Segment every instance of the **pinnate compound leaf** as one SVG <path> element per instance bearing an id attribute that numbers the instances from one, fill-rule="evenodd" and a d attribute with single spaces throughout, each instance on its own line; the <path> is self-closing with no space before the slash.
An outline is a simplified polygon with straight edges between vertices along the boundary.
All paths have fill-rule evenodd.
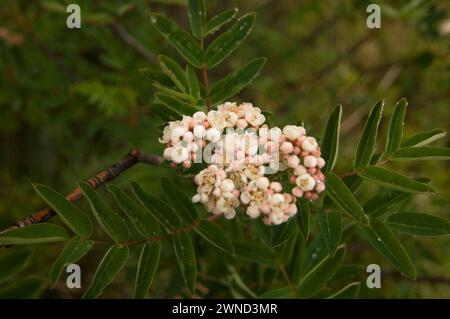
<path id="1" fill-rule="evenodd" d="M 191 239 L 187 233 L 183 232 L 176 234 L 172 237 L 172 241 L 173 247 L 178 263 L 180 270 L 186 286 L 192 295 L 195 295 L 195 291 L 197 274 L 197 269 L 196 256 L 194 246 Z"/>
<path id="2" fill-rule="evenodd" d="M 80 237 L 89 237 L 92 235 L 93 227 L 91 220 L 88 217 L 82 210 L 72 203 L 67 200 L 64 196 L 50 188 L 46 186 L 38 184 L 33 184 L 36 191 L 53 210 L 57 212 L 62 221 L 73 231 Z"/>
<path id="3" fill-rule="evenodd" d="M 142 299 L 146 297 L 149 289 L 156 273 L 159 264 L 161 249 L 161 241 L 155 241 L 153 242 L 148 242 L 143 245 L 138 263 L 136 279 L 135 284 L 134 297 Z"/>
<path id="4" fill-rule="evenodd" d="M 187 78 L 183 70 L 176 61 L 168 57 L 163 55 L 159 55 L 158 57 L 161 68 L 165 74 L 169 77 L 179 90 L 180 91 L 186 93 L 188 92 L 188 87 L 189 87 Z"/>
<path id="5" fill-rule="evenodd" d="M 94 299 L 100 296 L 105 288 L 111 283 L 124 266 L 128 258 L 129 253 L 129 249 L 125 246 L 115 245 L 111 246 L 101 261 L 97 269 L 93 279 L 89 287 L 81 298 L 88 299 Z"/>
<path id="6" fill-rule="evenodd" d="M 47 243 L 65 241 L 69 239 L 69 235 L 65 229 L 57 225 L 49 223 L 44 223 L 40 224 L 33 224 L 29 226 L 9 231 L 4 233 L 0 235 L 0 245 L 7 245 L 30 244 Z"/>
<path id="7" fill-rule="evenodd" d="M 387 220 L 387 224 L 390 228 L 400 232 L 412 235 L 419 236 L 433 236 L 450 235 L 450 225 L 449 221 L 439 217 L 431 215 L 418 213 L 408 212 L 401 212 L 390 215 Z"/>
<path id="8" fill-rule="evenodd" d="M 405 276 L 411 279 L 415 279 L 416 275 L 416 270 L 407 252 L 393 233 L 383 222 L 376 219 L 371 219 L 370 226 L 361 226 L 360 229 L 362 234 L 377 251 L 382 255 L 396 268 Z"/>
<path id="9" fill-rule="evenodd" d="M 81 258 L 86 255 L 93 245 L 92 241 L 86 239 L 82 239 L 78 237 L 73 237 L 66 245 L 56 259 L 52 266 L 50 270 L 49 278 L 50 282 L 50 287 L 54 288 L 59 278 L 62 271 L 68 264 L 72 264 L 77 262 Z"/>
<path id="10" fill-rule="evenodd" d="M 129 240 L 129 232 L 127 227 L 124 221 L 111 209 L 94 189 L 89 184 L 85 183 L 80 183 L 79 186 L 90 205 L 93 213 L 97 221 L 108 236 L 117 242 L 123 242 Z"/>

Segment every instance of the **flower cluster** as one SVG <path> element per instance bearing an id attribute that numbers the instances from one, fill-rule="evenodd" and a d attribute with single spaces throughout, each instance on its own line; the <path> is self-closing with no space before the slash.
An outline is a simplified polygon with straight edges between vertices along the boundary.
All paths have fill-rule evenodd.
<path id="1" fill-rule="evenodd" d="M 213 111 L 195 113 L 192 117 L 184 115 L 182 120 L 171 122 L 165 127 L 161 141 L 167 145 L 163 156 L 174 165 L 182 164 L 185 168 L 189 168 L 193 162 L 205 161 L 210 165 L 195 176 L 195 182 L 198 186 L 196 195 L 192 198 L 193 202 L 204 204 L 207 210 L 214 214 L 223 214 L 228 220 L 236 216 L 236 209 L 241 206 L 245 208 L 247 216 L 254 218 L 262 216 L 264 223 L 279 225 L 297 213 L 296 199 L 303 197 L 309 200 L 316 200 L 320 193 L 324 191 L 324 176 L 321 171 L 325 164 L 317 142 L 313 137 L 307 136 L 304 128 L 300 126 L 288 125 L 281 129 L 277 127 L 271 128 L 264 124 L 265 118 L 260 109 L 249 103 L 225 103 Z M 290 184 L 285 188 L 290 188 L 289 192 L 283 191 L 283 185 L 277 181 L 271 181 L 267 176 L 277 177 L 276 172 L 285 172 L 289 177 Z"/>

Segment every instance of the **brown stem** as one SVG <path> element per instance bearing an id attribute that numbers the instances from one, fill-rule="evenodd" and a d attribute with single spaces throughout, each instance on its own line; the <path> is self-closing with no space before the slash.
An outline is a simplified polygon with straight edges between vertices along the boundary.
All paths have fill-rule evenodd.
<path id="1" fill-rule="evenodd" d="M 207 106 L 207 110 L 210 111 L 211 109 L 211 98 L 209 94 L 209 82 L 207 72 L 206 64 L 202 64 L 201 70 L 202 70 L 203 81 L 204 83 L 206 94 L 205 99 Z M 204 40 L 202 37 L 200 40 L 200 46 L 203 51 L 204 45 Z"/>
<path id="2" fill-rule="evenodd" d="M 209 85 L 207 71 L 206 66 L 204 63 L 202 66 L 202 72 L 204 84 L 205 85 L 206 97 L 205 96 L 208 111 L 212 110 L 211 109 L 211 99 L 209 89 Z"/>
<path id="3" fill-rule="evenodd" d="M 102 171 L 87 181 L 93 188 L 97 188 L 112 180 L 118 176 L 123 172 L 138 163 L 144 163 L 152 165 L 158 165 L 162 162 L 162 158 L 160 156 L 143 154 L 138 148 L 134 148 L 118 162 L 112 165 L 108 168 Z M 9 227 L 0 232 L 2 234 L 8 231 L 38 223 L 45 222 L 56 214 L 51 208 L 47 207 L 40 211 L 16 222 Z M 67 200 L 73 203 L 78 201 L 83 196 L 80 188 L 76 188 L 66 196 Z"/>
<path id="4" fill-rule="evenodd" d="M 276 261 L 279 269 L 287 283 L 292 292 L 292 293 L 294 297 L 296 292 L 296 288 L 295 286 L 290 279 L 283 265 L 278 257 L 276 257 Z"/>

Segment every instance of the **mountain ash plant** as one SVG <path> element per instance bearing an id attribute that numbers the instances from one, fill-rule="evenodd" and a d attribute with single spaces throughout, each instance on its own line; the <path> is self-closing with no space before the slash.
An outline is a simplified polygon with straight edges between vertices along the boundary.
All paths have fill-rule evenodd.
<path id="1" fill-rule="evenodd" d="M 0 244 L 5 246 L 39 244 L 66 243 L 49 271 L 49 286 L 54 288 L 67 264 L 76 263 L 98 245 L 108 247 L 83 295 L 84 298 L 98 298 L 123 268 L 128 268 L 130 257 L 139 249 L 133 296 L 137 298 L 153 297 L 148 291 L 156 274 L 161 270 L 160 259 L 168 258 L 161 245 L 170 244 L 188 296 L 196 296 L 198 264 L 196 243 L 200 241 L 216 247 L 211 252 L 224 255 L 229 262 L 225 267 L 234 279 L 238 296 L 270 298 L 356 297 L 361 284 L 350 276 L 342 276 L 346 272 L 356 273 L 346 261 L 347 245 L 355 232 L 370 243 L 400 274 L 414 281 L 416 270 L 410 256 L 397 237 L 397 233 L 415 236 L 441 236 L 450 234 L 450 223 L 442 218 L 421 212 L 403 211 L 400 204 L 413 196 L 437 192 L 427 178 L 413 178 L 385 167 L 389 162 L 432 160 L 449 160 L 450 149 L 429 145 L 447 134 L 441 129 L 420 133 L 408 138 L 403 137 L 404 120 L 408 102 L 402 97 L 394 107 L 383 149 L 376 148 L 385 101 L 376 102 L 371 109 L 356 147 L 352 170 L 348 172 L 335 172 L 335 165 L 338 159 L 340 126 L 343 109 L 341 104 L 332 109 L 323 135 L 316 140 L 295 119 L 281 128 L 271 125 L 271 114 L 248 102 L 232 102 L 234 97 L 256 77 L 266 62 L 265 58 L 256 58 L 214 83 L 208 80 L 208 74 L 227 59 L 249 35 L 255 22 L 255 13 L 240 14 L 237 9 L 228 10 L 212 17 L 207 16 L 204 0 L 189 0 L 188 7 L 191 34 L 162 14 L 152 13 L 149 19 L 154 28 L 178 52 L 179 57 L 159 56 L 159 64 L 140 70 L 156 90 L 153 112 L 162 119 L 160 143 L 165 145 L 164 154 L 148 155 L 135 148 L 120 161 L 86 182 L 79 183 L 73 192 L 65 197 L 48 186 L 34 184 L 34 188 L 49 207 L 16 223 L 0 233 Z M 174 178 L 161 178 L 162 197 L 133 180 L 124 188 L 108 183 L 124 171 L 138 163 L 171 166 L 178 176 Z M 233 266 L 235 259 L 246 261 L 260 275 L 264 284 L 250 289 Z M 0 258 L 0 268 L 16 264 L 19 271 L 32 254 L 31 250 L 11 251 Z M 369 200 L 363 203 L 357 198 L 357 189 L 374 184 L 377 190 Z M 94 189 L 105 184 L 109 195 L 103 196 Z M 178 183 L 183 179 L 190 181 L 191 189 L 182 189 Z M 86 211 L 74 204 L 78 201 L 88 202 L 90 210 Z M 48 221 L 56 214 L 64 227 Z M 181 64 L 174 59 L 180 57 L 185 61 Z M 202 272 L 207 272 L 209 267 L 202 266 Z M 6 280 L 14 271 L 5 274 Z"/>

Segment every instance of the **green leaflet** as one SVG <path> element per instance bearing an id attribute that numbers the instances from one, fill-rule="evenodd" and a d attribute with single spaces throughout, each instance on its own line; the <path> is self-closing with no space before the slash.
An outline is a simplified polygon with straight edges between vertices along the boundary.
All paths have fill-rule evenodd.
<path id="1" fill-rule="evenodd" d="M 161 241 L 150 242 L 152 243 L 147 242 L 143 245 L 138 263 L 137 270 L 135 285 L 134 296 L 136 298 L 145 298 L 147 294 L 155 275 L 159 264 L 161 249 Z"/>
<path id="2" fill-rule="evenodd" d="M 368 220 L 362 208 L 352 193 L 338 176 L 332 173 L 328 173 L 326 176 L 326 193 L 336 205 L 339 208 L 360 223 L 367 224 Z"/>
<path id="3" fill-rule="evenodd" d="M 118 242 L 126 242 L 129 238 L 129 232 L 125 223 L 105 202 L 99 195 L 89 184 L 85 183 L 81 183 L 79 186 L 90 205 L 93 213 L 98 222 L 107 235 L 115 241 Z"/>
<path id="4" fill-rule="evenodd" d="M 235 95 L 241 91 L 245 87 L 252 82 L 254 78 L 256 78 L 267 60 L 266 58 L 258 58 L 251 61 L 241 68 L 231 73 L 215 83 L 211 88 L 210 93 L 211 99 L 213 104 L 217 104 L 224 101 L 228 98 Z"/>
<path id="5" fill-rule="evenodd" d="M 230 254 L 234 255 L 234 249 L 232 244 L 225 234 L 220 228 L 208 221 L 204 220 L 197 225 L 194 229 L 197 233 L 207 241 L 218 248 Z"/>
<path id="6" fill-rule="evenodd" d="M 293 292 L 292 291 L 289 287 L 283 287 L 285 288 L 280 288 L 268 291 L 263 294 L 258 298 L 260 299 L 287 299 L 291 296 Z"/>
<path id="7" fill-rule="evenodd" d="M 333 257 L 329 256 L 326 257 L 322 260 L 313 268 L 303 276 L 297 286 L 297 295 L 301 297 L 310 297 L 316 294 L 333 276 L 341 265 L 343 261 L 345 254 L 345 246 L 340 246 Z"/>
<path id="8" fill-rule="evenodd" d="M 197 274 L 197 267 L 195 250 L 191 239 L 187 233 L 183 232 L 176 234 L 172 237 L 172 241 L 173 247 L 178 263 L 180 270 L 186 286 L 192 295 L 195 295 L 196 280 Z"/>
<path id="9" fill-rule="evenodd" d="M 128 258 L 129 250 L 127 246 L 112 245 L 103 258 L 100 263 L 89 287 L 85 292 L 81 298 L 88 299 L 93 299 L 99 297 L 103 291 L 114 279 L 121 270 L 125 264 Z"/>
<path id="10" fill-rule="evenodd" d="M 52 266 L 50 270 L 49 279 L 51 288 L 54 288 L 58 280 L 60 275 L 64 268 L 68 265 L 76 262 L 85 255 L 93 247 L 93 242 L 89 240 L 78 238 L 80 237 L 73 237 L 66 245 L 56 259 Z"/>
<path id="11" fill-rule="evenodd" d="M 13 275 L 25 269 L 28 265 L 35 251 L 31 249 L 21 249 L 19 250 L 14 250 L 0 256 L 0 283 L 4 279 Z"/>
<path id="12" fill-rule="evenodd" d="M 420 236 L 433 236 L 450 235 L 450 225 L 449 221 L 439 217 L 431 215 L 418 213 L 406 212 L 401 212 L 390 215 L 387 220 L 387 225 L 391 228 L 397 231 L 408 234 Z"/>
<path id="13" fill-rule="evenodd" d="M 272 232 L 271 233 L 271 242 L 273 247 L 277 247 L 282 245 L 285 243 L 298 233 L 298 228 L 295 221 L 294 220 L 290 220 L 286 222 L 279 225 L 275 225 L 271 227 Z"/>
<path id="14" fill-rule="evenodd" d="M 40 296 L 46 288 L 46 279 L 42 277 L 34 276 L 30 276 L 19 279 L 6 286 L 2 286 L 0 289 L 0 299 L 35 299 L 40 297 Z"/>
<path id="15" fill-rule="evenodd" d="M 402 191 L 386 189 L 387 190 L 382 190 L 377 194 L 366 202 L 363 206 L 364 212 L 372 217 L 378 217 L 385 213 L 387 208 L 396 203 L 398 203 L 411 197 L 412 195 L 411 193 L 403 192 Z"/>
<path id="16" fill-rule="evenodd" d="M 378 101 L 372 108 L 368 118 L 367 119 L 361 136 L 358 144 L 356 152 L 353 166 L 355 170 L 365 167 L 370 163 L 375 147 L 379 124 L 382 116 L 382 112 L 384 104 L 384 101 Z"/>
<path id="17" fill-rule="evenodd" d="M 183 93 L 170 88 L 165 86 L 163 86 L 157 83 L 153 83 L 152 86 L 161 92 L 161 93 L 169 95 L 173 95 L 175 97 L 188 103 L 194 104 L 195 103 L 195 99 L 189 94 Z"/>
<path id="18" fill-rule="evenodd" d="M 404 119 L 406 112 L 406 110 L 408 103 L 406 99 L 402 98 L 397 104 L 392 115 L 387 137 L 385 152 L 385 155 L 388 157 L 394 153 L 401 145 L 403 134 Z"/>
<path id="19" fill-rule="evenodd" d="M 157 198 L 145 192 L 142 188 L 138 183 L 134 181 L 130 181 L 131 186 L 134 194 L 141 204 L 148 209 L 153 216 L 167 231 L 177 227 L 181 227 L 181 223 L 180 219 L 170 206 L 169 206 L 164 202 Z"/>
<path id="20" fill-rule="evenodd" d="M 303 198 L 300 198 L 297 203 L 298 212 L 297 213 L 295 217 L 298 226 L 303 235 L 306 239 L 308 239 L 310 231 L 310 214 L 309 201 Z"/>
<path id="21" fill-rule="evenodd" d="M 321 230 L 321 233 L 325 240 L 329 256 L 333 256 L 337 249 L 341 241 L 342 225 L 341 216 L 339 212 L 332 211 L 327 213 L 324 209 L 320 208 L 318 216 L 319 225 Z"/>
<path id="22" fill-rule="evenodd" d="M 244 40 L 248 35 L 253 27 L 256 16 L 256 13 L 250 13 L 241 17 L 230 29 L 219 36 L 210 44 L 205 53 L 205 61 L 207 68 L 211 69 L 218 65 L 222 61 L 232 53 Z"/>
<path id="23" fill-rule="evenodd" d="M 200 69 L 203 62 L 203 53 L 199 45 L 192 36 L 183 30 L 175 23 L 168 18 L 160 14 L 151 14 L 150 19 L 153 25 L 158 32 L 165 37 L 168 41 L 180 54 L 184 58 L 192 65 Z"/>
<path id="24" fill-rule="evenodd" d="M 441 139 L 442 138 L 446 135 L 446 131 L 441 129 L 435 129 L 435 130 L 424 132 L 419 133 L 410 138 L 406 141 L 403 143 L 402 147 L 416 147 L 425 146 L 430 144 L 437 140 Z"/>
<path id="25" fill-rule="evenodd" d="M 190 22 L 192 33 L 197 39 L 202 39 L 204 32 L 204 26 L 206 18 L 205 0 L 188 0 L 188 14 Z"/>
<path id="26" fill-rule="evenodd" d="M 161 103 L 165 104 L 172 109 L 180 113 L 181 114 L 192 114 L 198 111 L 200 110 L 194 106 L 194 105 L 187 102 L 181 100 L 173 96 L 165 94 L 166 93 L 156 93 L 155 96 Z"/>
<path id="27" fill-rule="evenodd" d="M 411 193 L 430 192 L 436 191 L 430 186 L 424 183 L 419 182 L 400 174 L 383 168 L 377 167 L 368 167 L 358 173 L 358 175 L 365 179 L 375 183 L 383 187 Z"/>
<path id="28" fill-rule="evenodd" d="M 235 17 L 238 12 L 238 8 L 234 8 L 223 12 L 215 16 L 206 24 L 205 29 L 204 35 L 206 36 L 211 34 L 219 30 L 222 26 L 230 21 Z"/>
<path id="29" fill-rule="evenodd" d="M 90 237 L 92 234 L 93 226 L 91 221 L 88 217 L 82 210 L 72 203 L 68 201 L 65 197 L 52 189 L 46 186 L 38 184 L 35 184 L 34 187 L 36 191 L 52 209 L 58 213 L 58 215 L 65 224 L 80 237 Z"/>
<path id="30" fill-rule="evenodd" d="M 389 228 L 382 222 L 376 219 L 371 219 L 369 227 L 361 226 L 360 229 L 362 234 L 377 251 L 382 255 L 405 276 L 411 279 L 415 279 L 416 275 L 416 270 L 407 252 Z"/>
<path id="31" fill-rule="evenodd" d="M 54 224 L 48 223 L 43 223 L 41 224 L 33 224 L 29 226 L 9 231 L 0 235 L 0 245 L 7 245 L 30 244 L 46 243 L 64 241 L 69 238 L 68 234 L 65 229 L 61 227 Z"/>
<path id="32" fill-rule="evenodd" d="M 359 292 L 361 286 L 361 282 L 354 282 L 349 284 L 333 294 L 326 298 L 329 299 L 355 299 L 357 296 Z"/>
<path id="33" fill-rule="evenodd" d="M 144 68 L 140 68 L 139 71 L 142 75 L 152 82 L 156 83 L 162 86 L 168 87 L 173 89 L 174 88 L 174 84 L 170 77 L 167 76 L 159 67 L 155 65 L 152 65 Z"/>
<path id="34" fill-rule="evenodd" d="M 108 191 L 111 193 L 121 209 L 127 216 L 137 231 L 145 238 L 157 235 L 159 230 L 158 225 L 156 221 L 152 216 L 145 208 L 140 205 L 123 190 L 117 186 L 110 184 L 107 187 Z"/>
<path id="35" fill-rule="evenodd" d="M 170 180 L 166 178 L 161 178 L 161 184 L 164 195 L 167 201 L 171 203 L 176 212 L 181 218 L 185 223 L 191 223 L 198 218 L 197 210 L 192 202 L 176 184 Z"/>
<path id="36" fill-rule="evenodd" d="M 198 103 L 197 102 L 200 97 L 200 90 L 197 78 L 193 67 L 189 65 L 188 64 L 186 68 L 187 80 L 188 78 L 189 92 L 190 96 L 194 99 L 194 103 Z"/>
<path id="37" fill-rule="evenodd" d="M 330 114 L 322 140 L 321 148 L 322 156 L 326 162 L 326 166 L 324 168 L 324 172 L 331 172 L 335 165 L 338 156 L 339 142 L 340 126 L 342 114 L 342 105 L 337 105 Z"/>
<path id="38" fill-rule="evenodd" d="M 450 148 L 434 147 L 408 147 L 406 148 L 401 148 L 396 151 L 392 156 L 392 160 L 397 161 L 401 161 L 424 160 L 450 160 Z"/>
<path id="39" fill-rule="evenodd" d="M 265 246 L 257 243 L 244 241 L 233 241 L 233 245 L 237 256 L 244 258 L 253 262 L 260 263 L 272 268 L 276 268 L 277 266 L 275 262 L 275 256 L 272 251 Z"/>
<path id="40" fill-rule="evenodd" d="M 186 75 L 182 69 L 177 62 L 169 57 L 163 55 L 159 55 L 158 58 L 161 68 L 165 74 L 169 77 L 179 90 L 184 93 L 188 93 L 188 89 L 189 85 Z"/>

